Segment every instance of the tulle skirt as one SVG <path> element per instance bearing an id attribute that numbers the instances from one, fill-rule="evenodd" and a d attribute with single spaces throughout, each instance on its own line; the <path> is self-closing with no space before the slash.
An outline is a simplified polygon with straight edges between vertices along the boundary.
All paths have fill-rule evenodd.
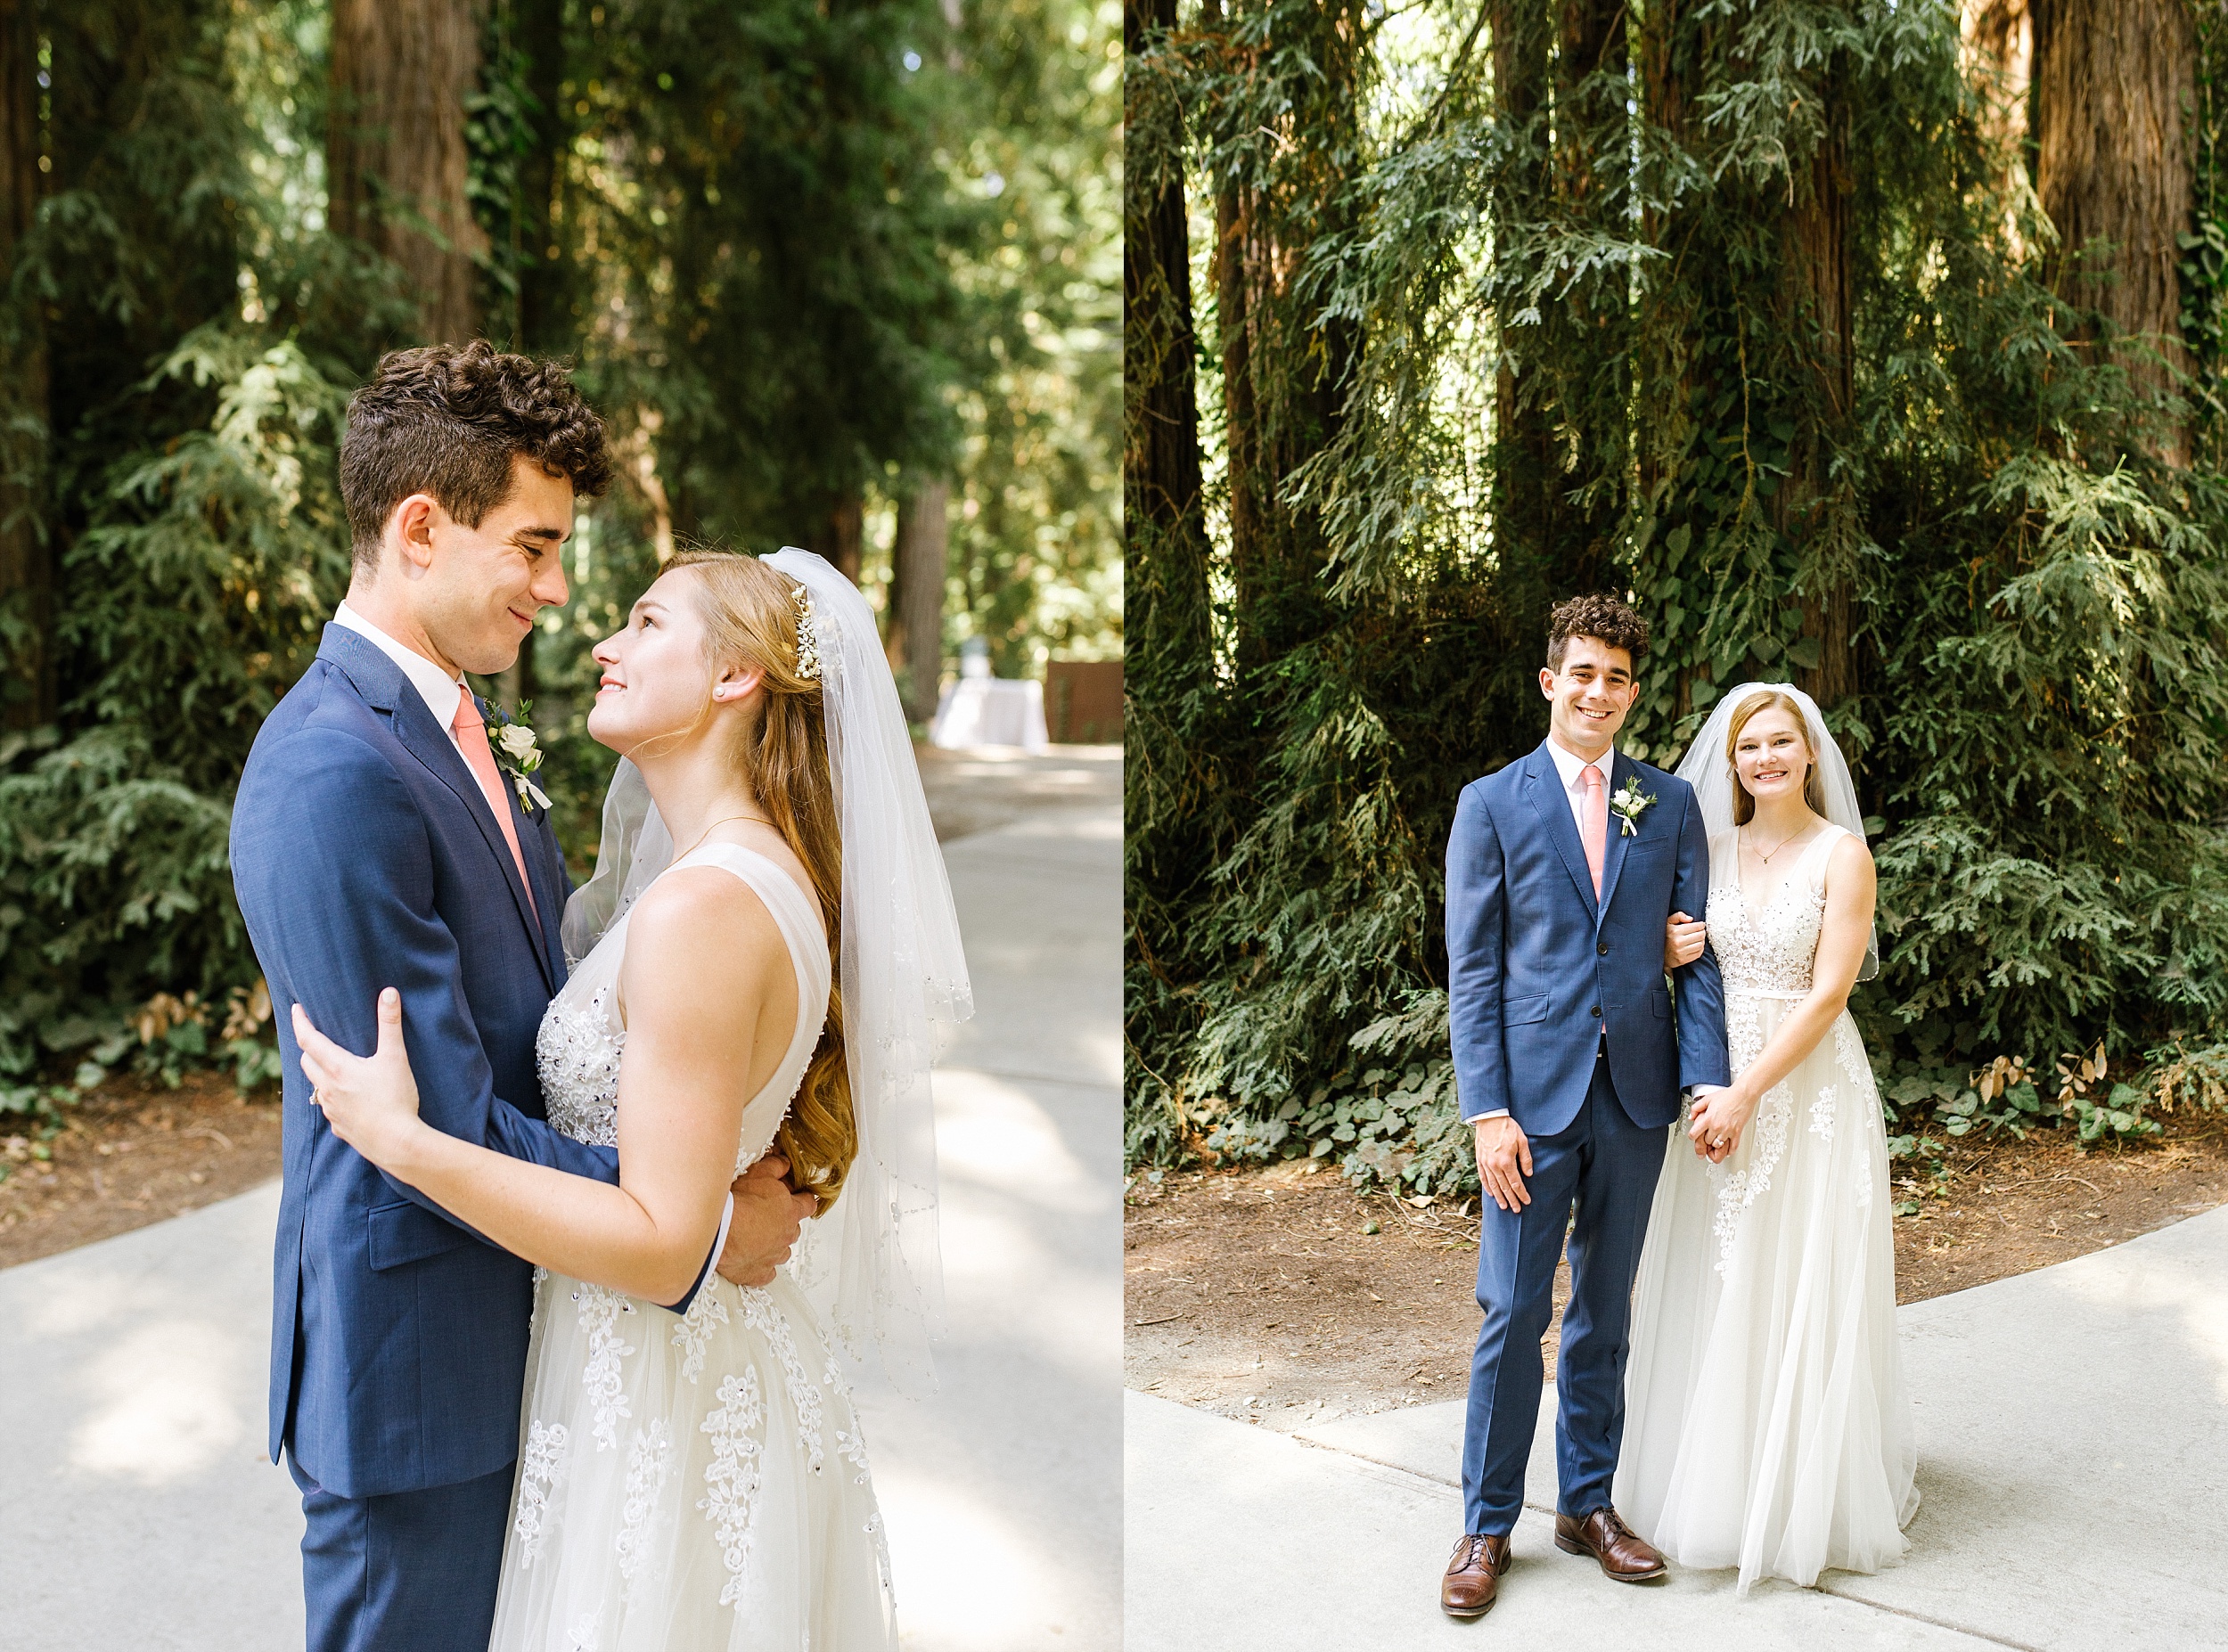
<path id="1" fill-rule="evenodd" d="M 1623 1440 L 1614 1495 L 1621 1514 L 1674 1562 L 1700 1569 L 1739 1567 L 1741 1591 L 1765 1575 L 1809 1586 L 1826 1567 L 1868 1573 L 1900 1563 L 1906 1547 L 1902 1529 L 1917 1509 L 1914 1438 L 1896 1339 L 1888 1166 L 1877 1091 L 1855 1025 L 1845 1012 L 1820 1044 L 1761 1105 L 1738 1150 L 1717 1166 L 1696 1157 L 1683 1125 L 1675 1127 L 1655 1196 L 1636 1284 Z M 1790 1006 L 1787 1000 L 1728 992 L 1728 1034 L 1736 1072 L 1756 1057 Z"/>
<path id="2" fill-rule="evenodd" d="M 884 1652 L 897 1644 L 884 1537 L 849 1389 L 810 1307 L 784 1272 L 762 1290 L 709 1281 L 684 1317 L 593 1284 L 539 1274 L 516 1484 L 490 1652 Z"/>

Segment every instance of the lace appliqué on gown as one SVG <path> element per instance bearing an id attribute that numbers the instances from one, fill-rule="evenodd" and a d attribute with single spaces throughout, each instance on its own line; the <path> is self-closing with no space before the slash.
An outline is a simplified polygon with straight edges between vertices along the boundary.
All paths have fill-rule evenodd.
<path id="1" fill-rule="evenodd" d="M 543 1518 L 569 1433 L 563 1424 L 546 1425 L 533 1423 L 530 1428 L 527 1448 L 521 1456 L 515 1495 L 513 1541 L 522 1566 L 530 1566 L 537 1556 L 541 1543 Z"/>
<path id="2" fill-rule="evenodd" d="M 546 1648 L 819 1648 L 823 1652 L 894 1652 L 896 1644 L 886 1544 L 856 1414 L 828 1334 L 785 1269 L 763 1289 L 708 1278 L 681 1316 L 616 1290 L 538 1270 L 521 1454 L 491 1652 L 544 1652 Z M 616 1146 L 626 1034 L 614 1015 L 624 918 L 586 960 L 544 1017 L 537 1061 L 552 1123 L 578 1141 Z M 801 1007 L 827 1002 L 830 969 L 818 907 L 769 862 L 717 844 L 683 863 L 719 864 L 752 885 L 781 927 L 797 969 Z M 744 1110 L 737 1171 L 766 1150 L 817 1043 L 821 1018 L 802 1015 L 780 1068 Z M 848 1472 L 829 1475 L 830 1441 Z"/>
<path id="3" fill-rule="evenodd" d="M 717 1394 L 721 1404 L 700 1426 L 713 1442 L 712 1460 L 705 1473 L 707 1493 L 696 1505 L 711 1518 L 729 1575 L 718 1603 L 730 1607 L 741 1599 L 750 1555 L 751 1529 L 757 1504 L 760 1442 L 766 1419 L 756 1370 L 724 1379 Z"/>

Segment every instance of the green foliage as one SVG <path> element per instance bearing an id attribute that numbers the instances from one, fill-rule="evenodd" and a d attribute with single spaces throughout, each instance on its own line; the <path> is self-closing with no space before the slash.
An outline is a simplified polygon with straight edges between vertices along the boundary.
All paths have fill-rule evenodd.
<path id="1" fill-rule="evenodd" d="M 1942 0 L 1726 0 L 1700 7 L 1633 7 L 1590 68 L 1558 32 L 1585 8 L 1421 6 L 1377 22 L 1356 69 L 1352 143 L 1313 138 L 1286 115 L 1326 73 L 1229 44 L 1296 38 L 1298 5 L 1262 3 L 1206 12 L 1132 67 L 1171 86 L 1189 124 L 1180 153 L 1133 153 L 1133 165 L 1182 167 L 1201 221 L 1218 190 L 1310 160 L 1331 173 L 1297 285 L 1356 341 L 1323 446 L 1277 470 L 1275 498 L 1322 530 L 1290 567 L 1312 603 L 1249 584 L 1232 514 L 1215 519 L 1213 676 L 1159 669 L 1151 638 L 1133 647 L 1137 729 L 1171 733 L 1131 774 L 1132 826 L 1193 810 L 1191 863 L 1132 854 L 1132 907 L 1151 915 L 1152 970 L 1132 969 L 1130 1107 L 1137 1152 L 1340 1153 L 1348 1172 L 1435 1190 L 1465 1183 L 1446 1084 L 1438 857 L 1460 786 L 1536 745 L 1546 721 L 1532 683 L 1549 600 L 1607 584 L 1633 593 L 1655 633 L 1624 748 L 1671 765 L 1724 687 L 1752 677 L 1821 683 L 1874 829 L 1884 972 L 1854 1001 L 1904 1137 L 2063 1124 L 2088 1141 L 2149 1133 L 2144 1081 L 2087 1090 L 2052 1082 L 1981 1102 L 1969 1075 L 1998 1055 L 2206 1045 L 2227 1032 L 2223 897 L 2228 512 L 2212 461 L 2178 470 L 2154 458 L 2165 424 L 2190 415 L 2076 339 L 2099 327 L 2043 284 L 2051 233 L 1960 70 L 1957 11 Z M 1804 223 L 1831 191 L 1847 228 L 1847 283 L 1822 299 Z M 1174 737 L 1227 732 L 1216 766 L 1178 769 Z M 1203 408 L 1213 459 L 1234 453 L 1228 396 Z M 1232 348 L 1213 310 L 1203 316 L 1203 367 Z M 1846 290 L 1847 352 L 1820 306 Z M 1322 360 L 1292 354 L 1275 368 L 1298 382 Z"/>
<path id="2" fill-rule="evenodd" d="M 1091 0 L 1007 0 L 970 10 L 958 34 L 932 0 L 844 5 L 635 0 L 558 8 L 561 63 L 536 65 L 512 4 L 488 7 L 485 74 L 467 105 L 471 202 L 492 243 L 481 290 L 491 335 L 572 359 L 622 444 L 623 487 L 583 516 L 568 557 L 573 600 L 544 617 L 525 691 L 544 699 L 545 787 L 578 871 L 593 859 L 610 754 L 586 739 L 593 646 L 652 577 L 672 528 L 760 546 L 799 539 L 843 489 L 887 502 L 930 474 L 954 479 L 954 630 L 987 633 L 1009 667 L 1031 667 L 1048 647 L 1102 654 L 1119 647 L 1119 582 L 1112 534 L 1112 8 Z M 126 1067 L 174 1083 L 186 1064 L 224 1064 L 250 1089 L 277 1071 L 267 1026 L 241 1008 L 258 973 L 231 894 L 226 849 L 231 798 L 256 729 L 308 664 L 349 571 L 334 460 L 347 396 L 387 347 L 413 342 L 417 307 L 395 268 L 324 228 L 329 9 L 325 0 L 37 0 L 51 84 L 37 116 L 52 170 L 0 300 L 6 359 L 45 364 L 0 381 L 1 459 L 59 568 L 50 624 L 59 715 L 31 729 L 11 698 L 0 716 L 0 1111 L 44 1119 L 101 1073 Z M 526 243 L 535 178 L 548 179 L 558 251 Z M 16 597 L 0 601 L 0 649 L 20 650 L 41 619 Z M 528 286 L 554 299 L 523 338 Z"/>
<path id="3" fill-rule="evenodd" d="M 948 188 L 983 205 L 979 237 L 954 264 L 955 283 L 975 315 L 979 363 L 954 404 L 962 429 L 952 513 L 954 636 L 984 638 L 996 675 L 1037 675 L 1044 658 L 1117 658 L 1122 649 L 1122 568 L 1114 510 L 1120 380 L 1119 58 L 1114 0 L 985 0 L 968 7 L 960 47 L 970 114 L 944 159 Z"/>

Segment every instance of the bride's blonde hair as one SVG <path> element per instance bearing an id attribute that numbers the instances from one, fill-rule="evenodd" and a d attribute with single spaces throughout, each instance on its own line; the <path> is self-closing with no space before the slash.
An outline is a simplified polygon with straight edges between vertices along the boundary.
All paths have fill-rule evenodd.
<path id="1" fill-rule="evenodd" d="M 1817 755 L 1812 741 L 1807 717 L 1799 703 L 1780 690 L 1769 690 L 1755 693 L 1743 699 L 1732 715 L 1726 739 L 1726 760 L 1733 776 L 1733 818 L 1735 825 L 1745 825 L 1754 817 L 1756 800 L 1741 781 L 1734 756 L 1742 731 L 1754 716 L 1765 708 L 1780 708 L 1792 715 L 1802 739 L 1809 762 L 1804 783 L 1804 800 L 1813 813 L 1823 816 Z"/>
<path id="2" fill-rule="evenodd" d="M 754 556 L 692 547 L 675 553 L 665 568 L 692 572 L 693 605 L 706 629 L 708 664 L 738 660 L 762 670 L 759 716 L 735 724 L 730 758 L 807 873 L 821 911 L 831 952 L 831 985 L 825 1023 L 800 1086 L 775 1137 L 774 1149 L 789 1161 L 791 1183 L 819 1197 L 823 1213 L 837 1198 L 859 1149 L 846 1057 L 840 976 L 841 842 L 819 679 L 800 676 L 795 582 Z M 709 683 L 704 705 L 684 737 L 712 714 Z"/>

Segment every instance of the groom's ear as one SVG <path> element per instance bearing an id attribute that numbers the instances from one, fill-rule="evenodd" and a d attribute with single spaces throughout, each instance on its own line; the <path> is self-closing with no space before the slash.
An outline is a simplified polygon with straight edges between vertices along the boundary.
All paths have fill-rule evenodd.
<path id="1" fill-rule="evenodd" d="M 417 579 L 430 570 L 433 555 L 432 536 L 438 525 L 446 515 L 438 502 L 428 493 L 414 493 L 399 502 L 389 517 L 381 546 L 382 559 L 390 554 L 397 558 L 397 570 L 405 579 Z"/>

